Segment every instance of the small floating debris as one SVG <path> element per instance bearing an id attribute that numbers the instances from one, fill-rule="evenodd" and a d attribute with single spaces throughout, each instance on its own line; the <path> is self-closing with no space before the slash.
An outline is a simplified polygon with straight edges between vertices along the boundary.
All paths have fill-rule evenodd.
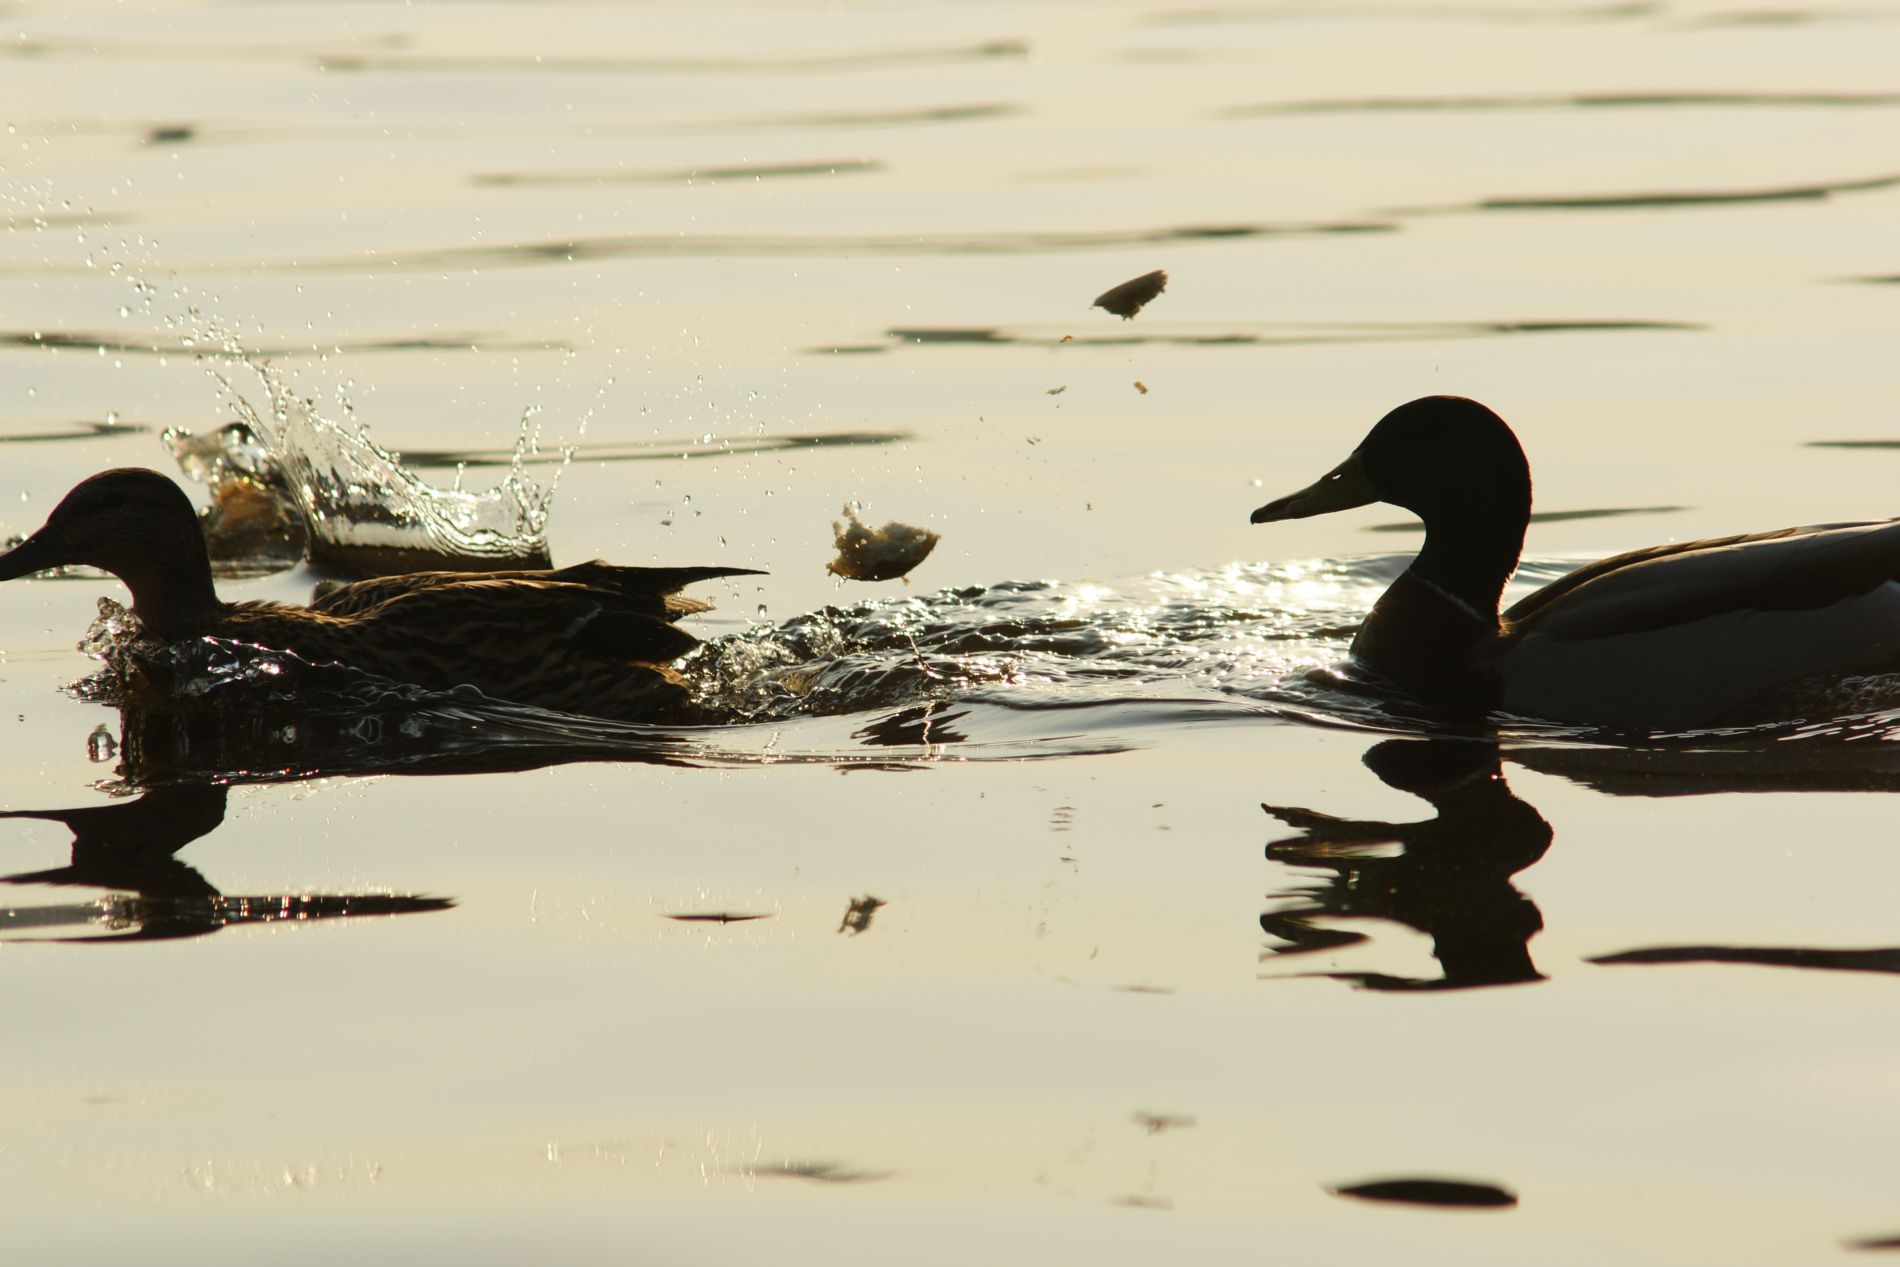
<path id="1" fill-rule="evenodd" d="M 1057 396 L 1067 391 L 1067 385 L 1065 384 L 1046 390 L 1045 394 L 1051 396 Z"/>
<path id="2" fill-rule="evenodd" d="M 1170 1211 L 1175 1207 L 1172 1198 L 1163 1197 L 1146 1194 L 1125 1194 L 1111 1198 L 1111 1204 L 1122 1208 L 1141 1209 L 1160 1211 Z"/>
<path id="3" fill-rule="evenodd" d="M 928 556 L 940 539 L 936 532 L 892 521 L 877 529 L 870 528 L 861 522 L 852 506 L 848 503 L 842 510 L 846 520 L 832 523 L 838 556 L 826 564 L 828 571 L 847 580 L 882 581 L 904 576 Z"/>
<path id="4" fill-rule="evenodd" d="M 1143 1128 L 1147 1134 L 1159 1134 L 1172 1129 L 1185 1129 L 1197 1126 L 1197 1119 L 1190 1115 L 1137 1111 L 1132 1116 L 1132 1121 Z"/>
<path id="5" fill-rule="evenodd" d="M 725 924 L 758 920 L 770 917 L 768 913 L 710 912 L 702 913 L 666 913 L 662 917 L 681 922 L 697 922 Z"/>
<path id="6" fill-rule="evenodd" d="M 755 1178 L 788 1178 L 828 1184 L 841 1184 L 878 1181 L 889 1177 L 896 1172 L 853 1169 L 838 1162 L 815 1160 L 757 1164 L 738 1168 L 736 1173 Z"/>
<path id="7" fill-rule="evenodd" d="M 1138 380 L 1133 383 L 1135 388 L 1140 394 L 1144 395 L 1148 394 L 1150 390 L 1144 382 Z"/>
<path id="8" fill-rule="evenodd" d="M 1867 1251 L 1887 1251 L 1900 1250 L 1900 1234 L 1868 1237 L 1845 1241 L 1844 1246 L 1849 1249 Z"/>
<path id="9" fill-rule="evenodd" d="M 851 899 L 847 910 L 837 930 L 838 933 L 848 933 L 854 936 L 867 931 L 875 911 L 888 903 L 873 896 L 865 896 Z"/>
<path id="10" fill-rule="evenodd" d="M 1168 278 L 1165 270 L 1156 270 L 1120 284 L 1098 296 L 1090 306 L 1101 308 L 1126 320 L 1132 319 L 1141 309 L 1165 291 Z"/>
<path id="11" fill-rule="evenodd" d="M 1433 1178 L 1401 1178 L 1327 1187 L 1333 1195 L 1383 1202 L 1450 1207 L 1479 1208 L 1515 1207 L 1519 1201 L 1515 1194 L 1495 1185 L 1465 1181 Z"/>

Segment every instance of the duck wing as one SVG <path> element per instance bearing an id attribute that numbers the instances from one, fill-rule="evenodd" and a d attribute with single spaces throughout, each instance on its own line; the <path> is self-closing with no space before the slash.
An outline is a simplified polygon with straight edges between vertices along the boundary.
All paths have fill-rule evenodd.
<path id="1" fill-rule="evenodd" d="M 1506 630 L 1518 636 L 1536 635 L 1564 639 L 1591 639 L 1646 632 L 1735 613 L 1813 611 L 1869 595 L 1900 580 L 1900 520 L 1869 523 L 1823 525 L 1663 545 L 1617 555 L 1582 567 L 1526 597 L 1503 613 Z"/>
<path id="2" fill-rule="evenodd" d="M 729 576 L 760 575 L 757 569 L 711 566 L 670 568 L 619 566 L 595 560 L 561 569 L 505 571 L 482 573 L 431 571 L 368 579 L 327 589 L 310 604 L 311 610 L 333 615 L 357 615 L 400 595 L 494 581 L 534 584 L 562 584 L 578 586 L 616 597 L 622 608 L 635 608 L 669 620 L 709 610 L 713 604 L 677 593 L 694 582 Z"/>
<path id="3" fill-rule="evenodd" d="M 1507 612 L 1495 653 L 1474 668 L 1494 681 L 1496 703 L 1508 711 L 1559 720 L 1650 730 L 1727 724 L 1803 712 L 1815 686 L 1900 671 L 1900 522 L 1811 527 L 1657 547 L 1594 563 L 1529 596 Z"/>
<path id="4" fill-rule="evenodd" d="M 567 712 L 633 721 L 672 721 L 687 706 L 688 692 L 668 664 L 699 641 L 671 623 L 677 616 L 654 594 L 638 588 L 629 596 L 610 589 L 544 579 L 549 573 L 535 573 L 533 579 L 455 573 L 456 581 L 384 587 L 382 602 L 343 612 L 296 609 L 265 603 L 231 605 L 218 632 L 241 640 L 292 651 L 314 662 L 335 661 L 389 678 L 437 690 L 471 685 L 490 697 Z"/>

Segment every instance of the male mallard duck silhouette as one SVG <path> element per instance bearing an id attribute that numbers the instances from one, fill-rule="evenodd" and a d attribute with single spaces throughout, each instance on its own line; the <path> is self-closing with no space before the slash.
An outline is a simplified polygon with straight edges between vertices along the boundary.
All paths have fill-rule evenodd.
<path id="1" fill-rule="evenodd" d="M 1253 511 L 1252 523 L 1302 518 L 1382 501 L 1410 510 L 1424 521 L 1427 536 L 1417 558 L 1378 601 L 1352 642 L 1352 655 L 1388 680 L 1430 701 L 1458 708 L 1505 711 L 1549 720 L 1648 730 L 1772 718 L 1789 693 L 1858 676 L 1900 673 L 1900 521 L 1824 525 L 1661 545 L 1624 553 L 1578 568 L 1499 613 L 1500 594 L 1519 562 L 1531 504 L 1530 470 L 1516 436 L 1499 416 L 1473 400 L 1433 395 L 1389 412 L 1344 462 L 1313 485 Z"/>

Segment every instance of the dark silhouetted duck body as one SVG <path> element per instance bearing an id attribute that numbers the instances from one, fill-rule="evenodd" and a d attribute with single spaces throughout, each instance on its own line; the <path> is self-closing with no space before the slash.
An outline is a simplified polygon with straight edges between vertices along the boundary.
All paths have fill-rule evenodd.
<path id="1" fill-rule="evenodd" d="M 1900 521 L 1823 525 L 1662 545 L 1620 554 L 1579 568 L 1499 613 L 1502 590 L 1519 563 L 1531 506 L 1530 471 L 1517 438 L 1498 414 L 1469 399 L 1436 395 L 1405 404 L 1384 417 L 1345 461 L 1315 484 L 1253 511 L 1253 523 L 1303 518 L 1382 501 L 1410 510 L 1424 522 L 1426 537 L 1417 558 L 1378 601 L 1352 642 L 1352 656 L 1396 685 L 1435 704 L 1463 711 L 1499 711 L 1562 722 L 1637 730 L 1664 730 L 1787 718 L 1789 704 L 1849 678 L 1900 673 Z"/>
<path id="2" fill-rule="evenodd" d="M 207 551 L 190 501 L 170 479 L 153 471 L 127 468 L 105 471 L 78 484 L 56 507 L 43 527 L 0 558 L 0 581 L 61 565 L 82 564 L 110 571 L 128 586 L 144 634 L 166 643 L 211 635 L 295 654 L 312 662 L 338 662 L 381 676 L 434 689 L 469 685 L 494 698 L 567 712 L 634 721 L 678 720 L 689 694 L 668 663 L 698 643 L 673 622 L 711 606 L 678 592 L 692 582 L 755 572 L 730 567 L 642 568 L 591 562 L 557 570 L 483 573 L 425 572 L 367 580 L 335 588 L 307 608 L 275 602 L 223 602 L 215 594 Z"/>

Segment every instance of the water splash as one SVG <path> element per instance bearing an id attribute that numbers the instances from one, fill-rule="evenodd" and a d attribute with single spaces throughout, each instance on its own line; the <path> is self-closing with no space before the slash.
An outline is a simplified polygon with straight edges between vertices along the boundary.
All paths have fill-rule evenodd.
<path id="1" fill-rule="evenodd" d="M 77 688 L 81 695 L 122 708 L 124 775 L 131 784 L 208 775 L 230 781 L 348 773 L 507 770 L 588 759 L 724 766 L 808 762 L 895 768 L 942 762 L 1103 754 L 1162 743 L 1188 726 L 1296 723 L 1391 735 L 1484 735 L 1515 748 L 1768 754 L 1774 767 L 1843 749 L 1900 751 L 1900 678 L 1854 680 L 1801 696 L 1777 721 L 1752 726 L 1640 735 L 1505 716 L 1451 719 L 1358 670 L 1345 655 L 1359 618 L 1409 560 L 1408 556 L 1228 567 L 1214 571 L 1155 575 L 1110 585 L 1016 582 L 824 609 L 704 644 L 677 664 L 695 691 L 699 726 L 664 728 L 569 715 L 490 699 L 470 687 L 438 692 L 212 637 L 161 649 L 137 642 L 136 621 L 109 599 L 84 648 L 104 661 L 105 671 Z M 1528 579 L 1563 572 L 1564 564 L 1532 564 Z"/>
<path id="2" fill-rule="evenodd" d="M 207 484 L 218 508 L 229 498 L 253 500 L 263 494 L 290 503 L 307 533 L 307 556 L 317 566 L 349 574 L 380 574 L 436 568 L 476 571 L 549 566 L 546 527 L 559 476 L 572 452 L 564 447 L 554 475 L 544 488 L 527 474 L 527 463 L 541 456 L 539 407 L 526 409 L 505 475 L 496 486 L 477 493 L 462 488 L 459 467 L 455 484 L 446 488 L 426 482 L 403 465 L 400 454 L 371 440 L 343 387 L 335 391 L 340 418 L 327 417 L 316 399 L 298 392 L 283 372 L 264 358 L 248 352 L 240 334 L 201 306 L 191 305 L 180 315 L 159 318 L 215 381 L 223 404 L 238 421 L 204 436 L 174 427 L 161 437 L 186 474 Z"/>
<path id="3" fill-rule="evenodd" d="M 205 479 L 215 493 L 239 483 L 282 489 L 293 500 L 308 530 L 308 557 L 319 566 L 350 573 L 375 574 L 442 568 L 481 570 L 549 566 L 546 529 L 559 471 L 544 488 L 527 475 L 526 462 L 539 454 L 540 423 L 536 407 L 526 411 L 507 472 L 499 484 L 483 492 L 433 486 L 404 467 L 398 454 L 373 441 L 345 403 L 342 423 L 323 416 L 315 400 L 297 394 L 272 364 L 245 355 L 237 340 L 222 336 L 214 352 L 200 354 L 240 424 L 217 433 L 212 444 L 174 429 L 163 438 L 188 474 Z M 264 403 L 260 408 L 238 384 L 245 378 Z"/>

